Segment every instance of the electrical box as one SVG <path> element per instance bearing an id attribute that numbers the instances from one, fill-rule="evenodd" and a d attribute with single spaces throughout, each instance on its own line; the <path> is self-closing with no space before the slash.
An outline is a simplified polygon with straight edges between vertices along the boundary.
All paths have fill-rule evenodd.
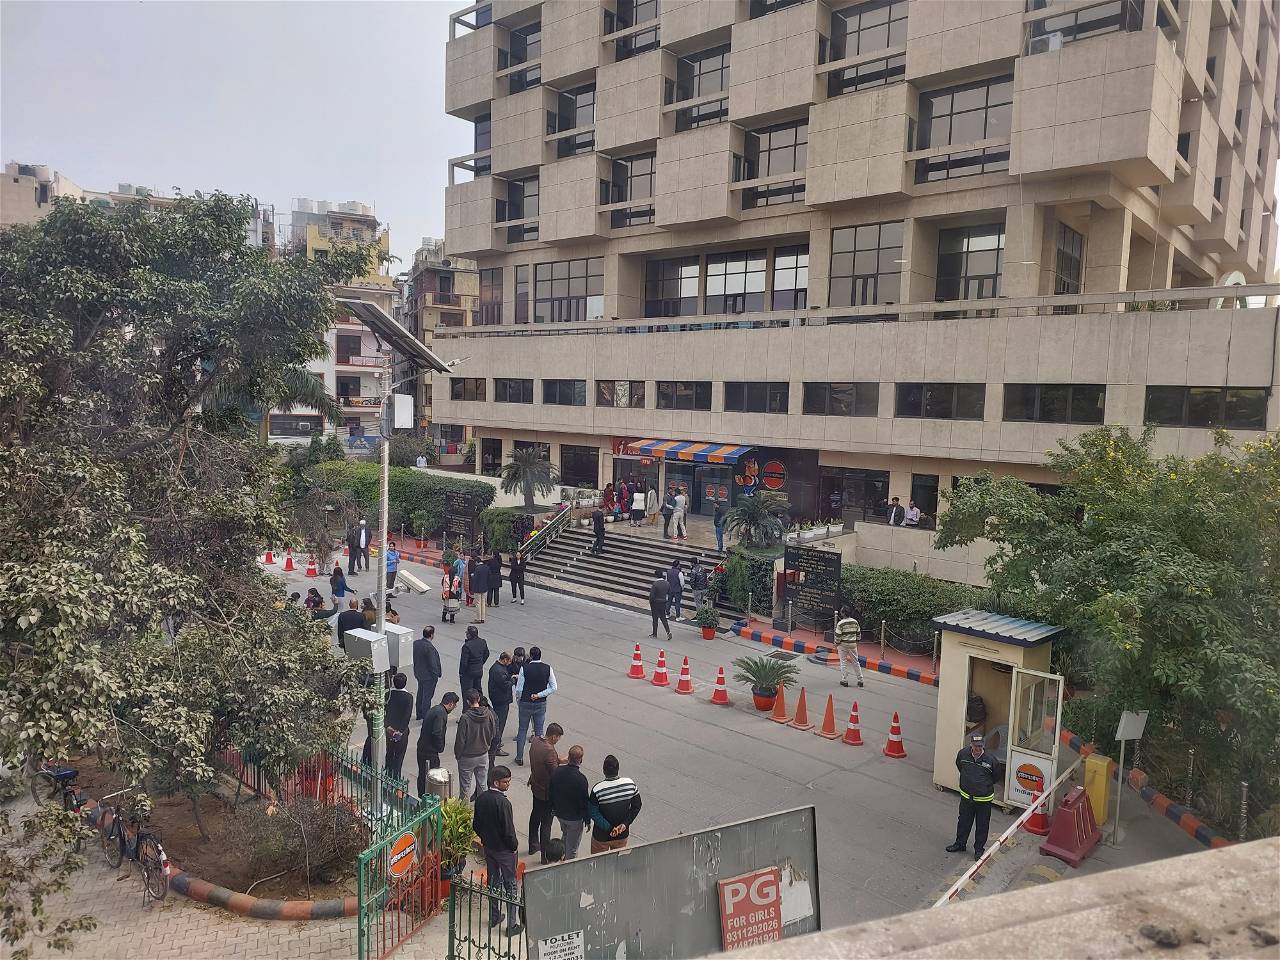
<path id="1" fill-rule="evenodd" d="M 1084 759 L 1084 788 L 1095 816 L 1095 822 L 1099 825 L 1105 824 L 1109 817 L 1112 806 L 1110 794 L 1112 782 L 1108 774 L 1110 759 L 1094 752 Z"/>
<path id="2" fill-rule="evenodd" d="M 390 666 L 388 650 L 387 637 L 366 629 L 353 629 L 347 631 L 345 635 L 346 650 L 349 658 L 354 660 L 367 659 L 372 661 L 372 669 L 375 673 L 387 671 Z"/>
<path id="3" fill-rule="evenodd" d="M 387 623 L 383 626 L 386 633 L 386 642 L 390 668 L 396 671 L 412 672 L 412 650 L 414 638 L 410 628 L 391 623 Z"/>

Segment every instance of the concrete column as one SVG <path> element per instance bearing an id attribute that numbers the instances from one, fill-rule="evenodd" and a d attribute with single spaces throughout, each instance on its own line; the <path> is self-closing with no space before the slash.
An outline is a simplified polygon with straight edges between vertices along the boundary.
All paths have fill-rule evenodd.
<path id="1" fill-rule="evenodd" d="M 1093 205 L 1086 247 L 1085 293 L 1107 293 L 1127 290 L 1132 215 L 1127 208 L 1108 209 Z"/>
<path id="2" fill-rule="evenodd" d="M 1008 297 L 1032 297 L 1042 293 L 1040 286 L 1041 264 L 1044 248 L 1045 218 L 1043 208 L 1035 203 L 1024 203 L 1007 207 L 1005 226 L 1005 242 L 1001 283 L 1001 295 Z"/>
<path id="3" fill-rule="evenodd" d="M 1131 239 L 1128 278 L 1128 288 L 1132 290 L 1160 290 L 1170 288 L 1173 271 L 1173 247 L 1167 239 L 1157 238 L 1154 244 L 1136 236 Z"/>
<path id="4" fill-rule="evenodd" d="M 918 303 L 934 301 L 936 292 L 936 275 L 938 256 L 938 233 L 936 223 L 920 219 L 911 218 L 904 222 L 903 266 L 901 303 Z"/>

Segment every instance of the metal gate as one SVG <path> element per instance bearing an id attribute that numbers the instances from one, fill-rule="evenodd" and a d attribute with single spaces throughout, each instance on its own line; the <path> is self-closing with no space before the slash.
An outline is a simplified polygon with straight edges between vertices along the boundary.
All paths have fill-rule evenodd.
<path id="1" fill-rule="evenodd" d="M 508 920 L 514 909 L 522 925 L 525 917 L 522 887 L 518 886 L 514 894 L 499 887 L 490 887 L 473 873 L 467 879 L 460 876 L 451 881 L 449 899 L 449 944 L 447 960 L 525 960 L 529 956 L 524 931 L 513 936 L 506 932 Z M 491 925 L 490 919 L 496 908 L 500 921 L 498 925 Z"/>
<path id="2" fill-rule="evenodd" d="M 359 857 L 357 874 L 358 892 L 358 960 L 379 960 L 388 956 L 438 912 L 441 901 L 440 868 L 440 799 L 433 796 L 414 798 L 405 791 L 393 787 L 372 845 Z"/>

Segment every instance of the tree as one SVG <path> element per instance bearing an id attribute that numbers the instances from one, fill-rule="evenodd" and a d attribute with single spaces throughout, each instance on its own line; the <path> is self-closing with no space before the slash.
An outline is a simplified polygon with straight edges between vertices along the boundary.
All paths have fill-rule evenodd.
<path id="1" fill-rule="evenodd" d="M 438 461 L 438 454 L 434 443 L 428 438 L 419 438 L 401 434 L 391 436 L 390 445 L 390 462 L 392 466 L 407 467 L 415 467 L 419 456 L 424 457 L 429 465 L 435 465 Z"/>
<path id="2" fill-rule="evenodd" d="M 161 212 L 136 204 L 108 211 L 59 199 L 41 222 L 0 230 L 0 524 L 11 533 L 0 547 L 0 642 L 0 760 L 32 768 L 39 759 L 101 749 L 112 764 L 149 787 L 195 796 L 212 783 L 213 749 L 219 736 L 271 752 L 272 758 L 295 757 L 338 735 L 340 713 L 358 714 L 368 697 L 359 666 L 331 654 L 324 629 L 277 605 L 279 590 L 255 562 L 263 544 L 297 541 L 289 509 L 294 488 L 289 472 L 243 416 L 246 409 L 272 409 L 286 400 L 308 362 L 320 356 L 336 309 L 328 287 L 364 269 L 368 250 L 337 249 L 325 261 L 277 260 L 243 242 L 248 203 L 218 194 L 202 201 L 182 198 Z"/>
<path id="3" fill-rule="evenodd" d="M 522 449 L 518 448 L 514 451 L 512 460 L 502 466 L 500 474 L 501 488 L 505 493 L 512 493 L 519 490 L 523 493 L 526 510 L 533 510 L 535 493 L 545 495 L 551 493 L 558 480 L 558 473 L 551 463 L 541 455 L 536 447 L 527 447 Z"/>
<path id="4" fill-rule="evenodd" d="M 789 502 L 785 495 L 767 491 L 759 491 L 742 500 L 726 513 L 725 528 L 728 533 L 738 538 L 745 546 L 757 548 L 775 546 L 782 541 L 788 526 L 790 513 Z"/>
<path id="5" fill-rule="evenodd" d="M 1068 627 L 1071 647 L 1092 665 L 1097 694 L 1093 701 L 1095 729 L 1081 733 L 1108 738 L 1121 709 L 1150 709 L 1142 752 L 1158 764 L 1166 752 L 1170 768 L 1185 771 L 1187 746 L 1195 745 L 1223 781 L 1249 780 L 1254 799 L 1264 806 L 1280 801 L 1275 793 L 1280 764 L 1280 604 L 1280 433 L 1234 449 L 1221 434 L 1216 452 L 1194 459 L 1153 454 L 1151 431 L 1135 438 L 1121 428 L 1091 431 L 1049 456 L 1049 465 L 1063 481 L 1057 494 L 1042 494 L 1013 479 L 986 477 L 962 482 L 953 494 L 936 538 L 939 549 L 984 538 L 996 544 L 988 566 L 992 589 L 1035 610 L 1041 618 Z"/>

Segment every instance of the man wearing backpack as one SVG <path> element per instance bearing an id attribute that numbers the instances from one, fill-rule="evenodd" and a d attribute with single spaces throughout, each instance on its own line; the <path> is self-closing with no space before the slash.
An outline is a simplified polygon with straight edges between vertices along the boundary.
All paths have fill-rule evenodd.
<path id="1" fill-rule="evenodd" d="M 706 568 L 701 565 L 700 558 L 695 557 L 688 575 L 689 585 L 692 593 L 694 614 L 701 608 L 705 600 L 709 580 Z"/>

